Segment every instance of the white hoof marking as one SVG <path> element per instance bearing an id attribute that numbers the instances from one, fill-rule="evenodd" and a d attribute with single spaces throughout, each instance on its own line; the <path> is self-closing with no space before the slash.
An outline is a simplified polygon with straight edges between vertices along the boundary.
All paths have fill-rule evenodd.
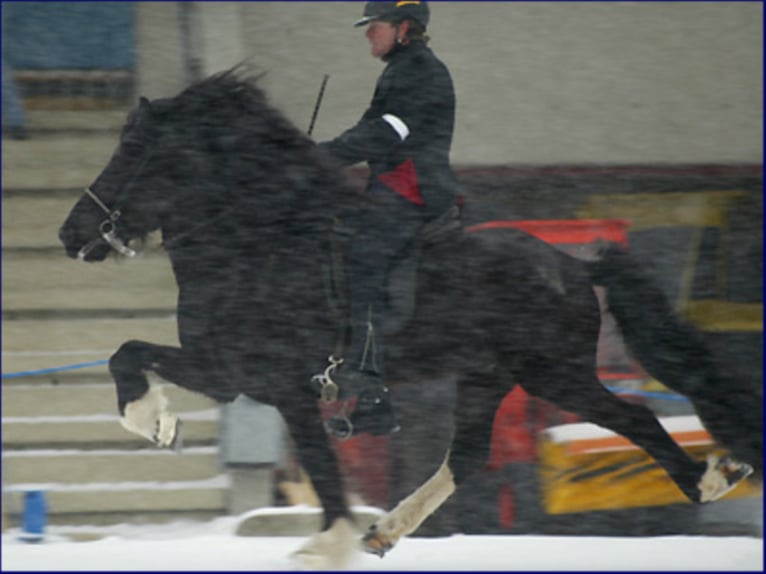
<path id="1" fill-rule="evenodd" d="M 350 520 L 342 518 L 335 521 L 331 528 L 313 536 L 298 550 L 291 555 L 292 561 L 303 569 L 312 570 L 341 570 L 347 568 L 354 552 L 358 547 L 357 539 L 358 533 Z"/>
<path id="2" fill-rule="evenodd" d="M 714 501 L 720 499 L 733 489 L 748 476 L 753 472 L 753 468 L 749 465 L 744 463 L 738 462 L 726 457 L 719 459 L 717 456 L 710 454 L 707 459 L 707 468 L 698 485 L 700 492 L 700 501 L 704 503 Z"/>
<path id="3" fill-rule="evenodd" d="M 124 415 L 120 420 L 121 425 L 127 430 L 144 437 L 159 447 L 166 447 L 171 445 L 175 438 L 178 422 L 178 417 L 167 410 L 168 401 L 162 391 L 161 387 L 152 385 L 149 389 L 141 398 L 126 405 Z"/>

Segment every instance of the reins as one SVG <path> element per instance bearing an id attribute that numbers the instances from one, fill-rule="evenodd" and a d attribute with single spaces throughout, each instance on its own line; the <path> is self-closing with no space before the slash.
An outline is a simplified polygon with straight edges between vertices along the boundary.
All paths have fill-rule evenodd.
<path id="1" fill-rule="evenodd" d="M 128 257 L 135 257 L 137 253 L 126 245 L 124 241 L 117 236 L 117 223 L 121 216 L 120 201 L 131 189 L 154 154 L 151 149 L 142 159 L 136 171 L 117 195 L 116 207 L 110 210 L 107 206 L 89 186 L 84 189 L 85 194 L 93 200 L 100 209 L 106 213 L 107 219 L 99 223 L 99 238 L 92 241 L 83 246 L 78 253 L 78 259 L 82 261 L 93 248 L 102 240 L 119 253 Z"/>
<path id="2" fill-rule="evenodd" d="M 221 219 L 229 215 L 233 208 L 228 208 L 222 213 L 215 216 L 208 220 L 197 225 L 186 231 L 184 231 L 175 236 L 163 241 L 161 246 L 165 249 L 173 248 L 177 244 L 190 237 L 200 231 L 219 221 Z"/>

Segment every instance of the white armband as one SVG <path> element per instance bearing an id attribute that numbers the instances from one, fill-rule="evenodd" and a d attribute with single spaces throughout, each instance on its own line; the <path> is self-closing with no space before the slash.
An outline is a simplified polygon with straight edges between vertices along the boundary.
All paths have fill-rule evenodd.
<path id="1" fill-rule="evenodd" d="M 402 142 L 408 137 L 410 133 L 409 129 L 405 123 L 398 117 L 391 114 L 383 114 L 382 119 L 392 127 L 396 131 Z"/>

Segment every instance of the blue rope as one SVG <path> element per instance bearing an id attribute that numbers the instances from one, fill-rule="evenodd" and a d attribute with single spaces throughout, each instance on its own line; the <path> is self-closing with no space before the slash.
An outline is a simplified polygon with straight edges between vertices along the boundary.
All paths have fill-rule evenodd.
<path id="1" fill-rule="evenodd" d="M 42 375 L 56 372 L 74 370 L 78 369 L 104 365 L 108 363 L 108 360 L 100 360 L 96 361 L 88 362 L 36 370 L 24 371 L 2 374 L 2 380 L 6 379 L 19 378 L 27 376 Z"/>
<path id="2" fill-rule="evenodd" d="M 669 393 L 633 390 L 616 387 L 606 387 L 612 392 L 619 395 L 622 394 L 635 395 L 648 398 L 653 398 L 672 401 L 688 402 L 687 398 L 681 395 Z"/>

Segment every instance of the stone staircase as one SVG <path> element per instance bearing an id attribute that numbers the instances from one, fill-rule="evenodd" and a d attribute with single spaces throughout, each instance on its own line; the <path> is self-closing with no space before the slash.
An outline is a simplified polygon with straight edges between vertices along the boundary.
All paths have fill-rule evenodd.
<path id="1" fill-rule="evenodd" d="M 105 166 L 114 147 L 127 111 L 29 111 L 30 140 L 2 140 L 2 374 L 25 374 L 2 380 L 2 466 L 4 525 L 17 527 L 25 490 L 43 490 L 46 494 L 49 523 L 62 525 L 160 522 L 181 518 L 209 518 L 227 513 L 230 479 L 219 459 L 220 410 L 212 401 L 168 384 L 164 387 L 172 408 L 184 419 L 184 450 L 181 454 L 154 448 L 147 441 L 124 430 L 118 422 L 114 387 L 104 362 L 121 343 L 134 337 L 162 344 L 178 344 L 174 317 L 177 291 L 167 258 L 152 240 L 138 258 L 129 262 L 110 261 L 90 266 L 67 258 L 57 239 L 58 228 L 83 190 Z M 88 368 L 61 368 L 88 363 Z"/>

